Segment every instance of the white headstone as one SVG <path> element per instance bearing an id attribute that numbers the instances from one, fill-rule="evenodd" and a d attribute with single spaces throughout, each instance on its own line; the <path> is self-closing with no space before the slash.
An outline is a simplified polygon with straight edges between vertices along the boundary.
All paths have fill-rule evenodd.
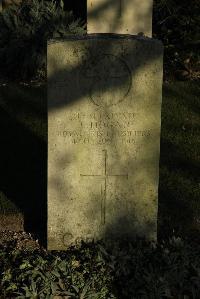
<path id="1" fill-rule="evenodd" d="M 160 123 L 162 88 L 162 55 L 163 49 L 161 43 L 152 39 L 129 36 L 111 35 L 107 36 L 99 34 L 85 37 L 70 37 L 63 40 L 51 40 L 48 45 L 48 217 L 48 249 L 65 249 L 69 246 L 81 240 L 97 240 L 102 238 L 117 239 L 127 238 L 132 240 L 136 235 L 156 240 L 157 226 L 157 198 L 159 171 Z"/>
<path id="2" fill-rule="evenodd" d="M 87 33 L 109 33 L 128 34 L 137 35 L 138 33 L 142 33 L 146 36 L 152 37 L 152 12 L 153 0 L 87 0 Z"/>

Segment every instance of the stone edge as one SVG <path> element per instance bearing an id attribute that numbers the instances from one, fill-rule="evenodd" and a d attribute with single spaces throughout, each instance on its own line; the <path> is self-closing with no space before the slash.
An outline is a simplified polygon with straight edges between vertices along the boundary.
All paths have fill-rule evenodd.
<path id="1" fill-rule="evenodd" d="M 94 34 L 74 35 L 70 34 L 65 36 L 66 37 L 59 37 L 47 40 L 47 44 L 49 45 L 50 44 L 62 42 L 67 41 L 71 41 L 90 40 L 95 39 L 100 40 L 104 39 L 105 40 L 111 39 L 124 40 L 136 40 L 141 41 L 150 42 L 158 44 L 162 47 L 163 47 L 163 43 L 160 40 L 152 38 L 145 36 L 135 35 L 125 34 L 105 33 L 94 33 Z"/>

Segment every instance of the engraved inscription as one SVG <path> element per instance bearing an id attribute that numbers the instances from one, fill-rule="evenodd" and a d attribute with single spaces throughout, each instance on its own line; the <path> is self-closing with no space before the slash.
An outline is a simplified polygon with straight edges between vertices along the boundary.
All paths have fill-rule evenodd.
<path id="1" fill-rule="evenodd" d="M 132 121 L 135 119 L 136 115 L 135 113 L 131 112 L 127 112 L 121 111 L 123 112 L 108 112 L 110 113 L 104 112 L 94 112 L 89 114 L 80 112 L 73 112 L 69 114 L 69 120 L 78 120 L 91 119 L 91 121 L 95 121 L 108 120 L 120 119 L 124 121 Z"/>
<path id="2" fill-rule="evenodd" d="M 128 179 L 128 174 L 108 174 L 107 169 L 107 163 L 108 157 L 107 150 L 103 150 L 104 156 L 104 173 L 102 174 L 80 174 L 80 176 L 85 177 L 99 177 L 103 179 L 105 184 L 101 185 L 101 221 L 102 225 L 104 225 L 106 221 L 106 204 L 107 196 L 108 178 L 111 177 L 123 177 L 127 179 Z"/>
<path id="3" fill-rule="evenodd" d="M 147 137 L 151 135 L 149 130 L 141 131 L 119 131 L 115 132 L 109 131 L 88 131 L 86 132 L 78 131 L 65 130 L 57 133 L 61 137 L 68 138 L 71 144 L 91 144 L 95 145 L 102 144 L 110 144 L 114 142 L 120 143 L 123 144 L 132 144 L 137 145 L 137 141 L 138 137 L 144 137 L 149 138 Z"/>
<path id="4" fill-rule="evenodd" d="M 141 130 L 137 130 L 135 125 L 136 119 L 137 114 L 130 112 L 122 112 L 120 113 L 107 113 L 103 114 L 98 112 L 91 113 L 91 114 L 75 112 L 69 113 L 67 117 L 71 124 L 69 128 L 62 124 L 59 132 L 58 130 L 58 136 L 65 138 L 72 144 L 87 144 L 96 145 L 117 143 L 118 144 L 131 144 L 137 146 L 138 142 L 140 143 L 142 139 L 151 137 L 151 131 L 147 129 Z M 131 150 L 134 152 L 134 149 Z"/>

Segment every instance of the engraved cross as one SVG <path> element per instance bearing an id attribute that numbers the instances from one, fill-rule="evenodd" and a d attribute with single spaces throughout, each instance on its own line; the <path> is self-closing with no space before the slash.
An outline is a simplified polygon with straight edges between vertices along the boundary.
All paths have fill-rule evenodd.
<path id="1" fill-rule="evenodd" d="M 108 188 L 107 182 L 109 177 L 126 177 L 124 178 L 128 179 L 128 174 L 108 174 L 107 169 L 107 163 L 108 157 L 107 150 L 103 150 L 104 156 L 104 172 L 102 175 L 98 174 L 80 174 L 80 176 L 85 177 L 99 177 L 103 179 L 104 181 L 104 187 L 101 184 L 101 223 L 105 225 L 106 211 L 107 191 L 107 186 Z M 102 189 L 104 188 L 104 190 Z"/>

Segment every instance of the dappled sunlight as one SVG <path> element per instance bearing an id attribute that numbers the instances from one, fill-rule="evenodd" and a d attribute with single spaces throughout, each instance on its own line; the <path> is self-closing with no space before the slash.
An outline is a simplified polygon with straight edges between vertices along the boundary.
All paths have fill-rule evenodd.
<path id="1" fill-rule="evenodd" d="M 144 39 L 112 35 L 94 35 L 86 37 L 80 37 L 76 40 L 70 37 L 67 41 L 62 40 L 49 43 L 48 67 L 49 71 L 48 96 L 49 115 L 48 124 L 48 204 L 49 208 L 48 219 L 48 229 L 49 249 L 63 249 L 81 239 L 86 240 L 98 239 L 115 236 L 113 238 L 132 237 L 138 234 L 151 239 L 156 239 L 157 213 L 157 197 L 160 121 L 160 115 L 162 76 L 162 48 L 159 43 Z M 61 56 L 53 55 L 60 51 L 65 52 Z M 67 59 L 71 59 L 71 64 L 68 69 Z M 74 60 L 76 67 L 71 66 Z M 61 58 L 66 54 L 66 60 Z M 78 68 L 76 58 L 80 63 Z"/>
<path id="2" fill-rule="evenodd" d="M 108 33 L 131 34 L 135 34 L 142 33 L 146 36 L 151 37 L 152 33 L 152 8 L 153 4 L 152 0 L 88 0 L 87 3 L 88 16 L 87 19 L 87 27 L 88 33 Z"/>
<path id="3" fill-rule="evenodd" d="M 105 34 L 90 34 L 92 35 L 75 37 L 70 36 L 67 38 L 69 47 L 68 52 L 64 51 L 66 55 L 65 61 L 61 58 L 64 57 L 56 54 L 63 49 L 65 40 L 56 39 L 49 42 L 48 51 L 49 55 L 48 60 L 48 84 L 51 89 L 51 95 L 52 99 L 49 103 L 49 111 L 61 108 L 67 105 L 72 107 L 77 101 L 81 102 L 87 94 L 91 98 L 90 94 L 92 88 L 92 93 L 99 93 L 100 98 L 100 81 L 98 75 L 91 74 L 88 70 L 88 66 L 92 67 L 93 66 L 98 68 L 100 66 L 99 59 L 102 59 L 102 55 L 111 56 L 115 53 L 114 57 L 120 56 L 122 68 L 127 68 L 127 75 L 120 74 L 121 80 L 114 78 L 110 78 L 106 81 L 104 78 L 104 94 L 109 90 L 119 93 L 125 84 L 125 97 L 130 87 L 130 77 L 128 73 L 130 74 L 129 65 L 123 66 L 126 60 L 132 59 L 133 55 L 137 55 L 137 60 L 133 60 L 132 63 L 134 67 L 131 71 L 132 79 L 140 68 L 146 68 L 149 63 L 151 67 L 162 57 L 151 48 L 159 49 L 161 45 L 159 41 L 127 35 Z M 120 41 L 120 46 L 121 50 L 115 48 L 114 44 L 112 43 L 115 39 Z M 147 80 L 143 79 L 144 84 L 152 85 L 149 82 L 151 75 L 146 72 Z M 140 46 L 140 42 L 141 40 L 148 49 L 144 54 Z M 78 46 L 72 51 L 71 46 L 76 39 Z M 72 66 L 72 61 L 69 67 L 68 62 L 71 58 L 71 55 L 76 66 Z M 101 55 L 99 51 L 101 48 L 105 50 Z M 159 66 L 153 70 L 155 72 L 159 71 Z M 75 89 L 70 89 L 71 85 L 72 81 Z M 55 53 L 50 51 L 56 46 Z M 134 46 L 130 43 L 135 39 Z M 87 45 L 84 43 L 87 39 Z M 69 54 L 70 50 L 73 54 Z M 56 65 L 57 59 L 58 61 L 58 65 Z M 59 94 L 59 98 L 55 95 Z M 78 60 L 80 63 L 76 64 Z"/>

